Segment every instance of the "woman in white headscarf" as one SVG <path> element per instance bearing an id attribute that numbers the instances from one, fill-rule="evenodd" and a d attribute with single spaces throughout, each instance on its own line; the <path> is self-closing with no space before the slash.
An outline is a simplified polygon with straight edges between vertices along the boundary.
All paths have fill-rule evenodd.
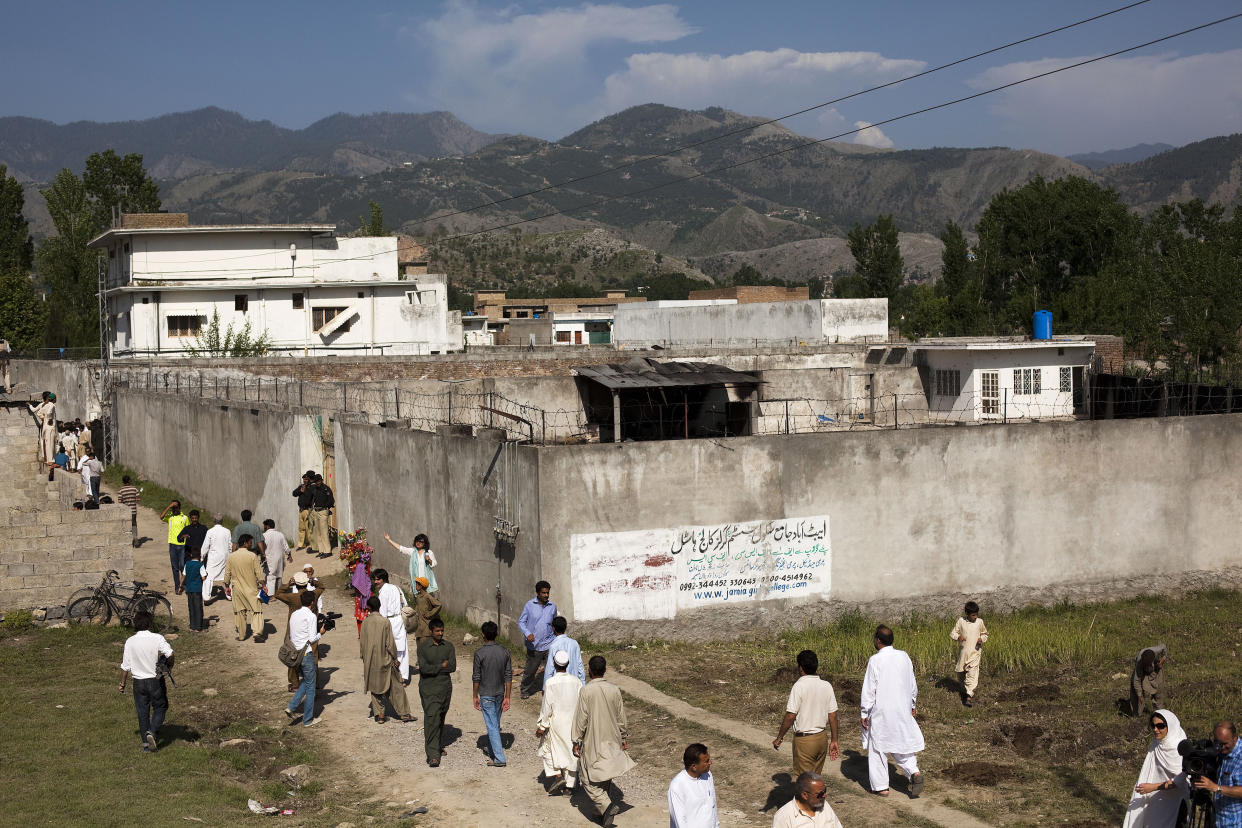
<path id="1" fill-rule="evenodd" d="M 1187 737 L 1177 717 L 1168 710 L 1159 708 L 1149 718 L 1154 737 L 1148 751 L 1126 812 L 1123 828 L 1175 828 L 1182 801 L 1188 797 L 1188 784 L 1182 769 L 1182 758 L 1178 752 L 1178 744 Z"/>

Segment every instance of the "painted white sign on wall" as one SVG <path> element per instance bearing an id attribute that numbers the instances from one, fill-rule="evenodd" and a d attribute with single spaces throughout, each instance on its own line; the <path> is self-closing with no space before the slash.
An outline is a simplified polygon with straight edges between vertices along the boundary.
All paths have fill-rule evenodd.
<path id="1" fill-rule="evenodd" d="M 570 548 L 575 620 L 621 619 L 629 620 L 674 618 L 677 612 L 710 605 L 780 598 L 828 598 L 831 585 L 831 554 L 828 516 L 770 521 L 571 535 Z"/>

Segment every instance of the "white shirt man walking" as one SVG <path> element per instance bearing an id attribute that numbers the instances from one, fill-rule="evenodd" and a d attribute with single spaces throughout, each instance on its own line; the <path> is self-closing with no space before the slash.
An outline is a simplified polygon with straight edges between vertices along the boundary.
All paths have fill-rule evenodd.
<path id="1" fill-rule="evenodd" d="M 205 603 L 211 601 L 214 589 L 218 586 L 222 587 L 225 569 L 232 545 L 231 532 L 222 523 L 223 515 L 217 512 L 214 516 L 214 524 L 206 533 L 201 551 L 201 558 L 206 570 L 203 579 L 203 594 Z"/>
<path id="2" fill-rule="evenodd" d="M 917 698 L 917 686 L 912 664 L 908 654 L 893 647 L 894 635 L 889 627 L 881 625 L 876 628 L 873 642 L 877 652 L 869 659 L 862 688 L 860 701 L 863 750 L 867 750 L 870 787 L 873 792 L 885 796 L 889 795 L 889 777 L 888 760 L 890 756 L 910 781 L 909 796 L 916 799 L 923 791 L 924 779 L 918 768 L 916 754 L 925 748 L 923 736 L 914 716 Z"/>
<path id="3" fill-rule="evenodd" d="M 284 567 L 286 562 L 292 562 L 292 552 L 284 535 L 276 529 L 274 521 L 269 518 L 263 521 L 264 530 L 262 537 L 267 568 L 267 591 L 270 596 L 274 595 L 277 589 L 283 582 Z"/>
<path id="4" fill-rule="evenodd" d="M 670 816 L 670 828 L 720 828 L 713 776 L 710 772 L 711 758 L 705 744 L 693 743 L 686 748 L 683 754 L 684 769 L 671 781 L 668 791 L 668 804 Z"/>
<path id="5" fill-rule="evenodd" d="M 168 703 L 164 678 L 159 672 L 158 664 L 161 656 L 165 657 L 170 670 L 174 660 L 174 651 L 162 635 L 149 631 L 152 619 L 150 613 L 140 612 L 135 615 L 133 623 L 136 633 L 125 642 L 121 666 L 122 678 L 117 691 L 124 693 L 127 675 L 133 678 L 133 693 L 143 750 L 147 752 L 154 752 L 157 748 L 156 737 L 167 713 Z"/>
<path id="6" fill-rule="evenodd" d="M 381 604 L 380 613 L 389 620 L 398 654 L 400 674 L 403 684 L 408 684 L 410 675 L 408 643 L 402 608 L 407 602 L 400 588 L 388 582 L 388 570 L 380 568 L 374 571 L 372 576 L 376 594 Z"/>

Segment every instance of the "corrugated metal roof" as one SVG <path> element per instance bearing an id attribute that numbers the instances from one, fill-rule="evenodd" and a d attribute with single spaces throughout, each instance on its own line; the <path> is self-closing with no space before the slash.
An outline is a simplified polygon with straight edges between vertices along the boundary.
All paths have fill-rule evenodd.
<path id="1" fill-rule="evenodd" d="M 610 389 L 628 389 L 662 387 L 687 387 L 711 385 L 757 385 L 761 382 L 756 376 L 732 370 L 724 366 L 703 362 L 658 362 L 651 359 L 635 357 L 622 364 L 609 364 L 573 367 L 572 373 L 598 383 Z"/>

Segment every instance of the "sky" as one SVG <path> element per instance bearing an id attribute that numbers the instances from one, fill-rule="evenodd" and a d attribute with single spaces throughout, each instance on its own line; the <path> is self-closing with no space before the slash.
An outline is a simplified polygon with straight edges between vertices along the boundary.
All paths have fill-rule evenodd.
<path id="1" fill-rule="evenodd" d="M 652 102 L 692 109 L 719 106 L 750 115 L 779 117 L 1125 5 L 1125 0 L 1046 0 L 1036 3 L 904 0 L 792 0 L 765 3 L 708 0 L 656 3 L 455 0 L 403 3 L 255 2 L 6 2 L 0 39 L 0 115 L 20 115 L 60 122 L 136 120 L 213 105 L 296 129 L 335 113 L 449 111 L 477 129 L 556 139 L 629 106 Z M 1160 142 L 1176 145 L 1242 131 L 1242 19 L 926 114 L 883 124 L 892 118 L 1242 12 L 1242 0 L 1150 0 L 1136 8 L 890 88 L 823 107 L 783 122 L 798 133 L 893 148 L 1009 146 L 1065 155 Z"/>

